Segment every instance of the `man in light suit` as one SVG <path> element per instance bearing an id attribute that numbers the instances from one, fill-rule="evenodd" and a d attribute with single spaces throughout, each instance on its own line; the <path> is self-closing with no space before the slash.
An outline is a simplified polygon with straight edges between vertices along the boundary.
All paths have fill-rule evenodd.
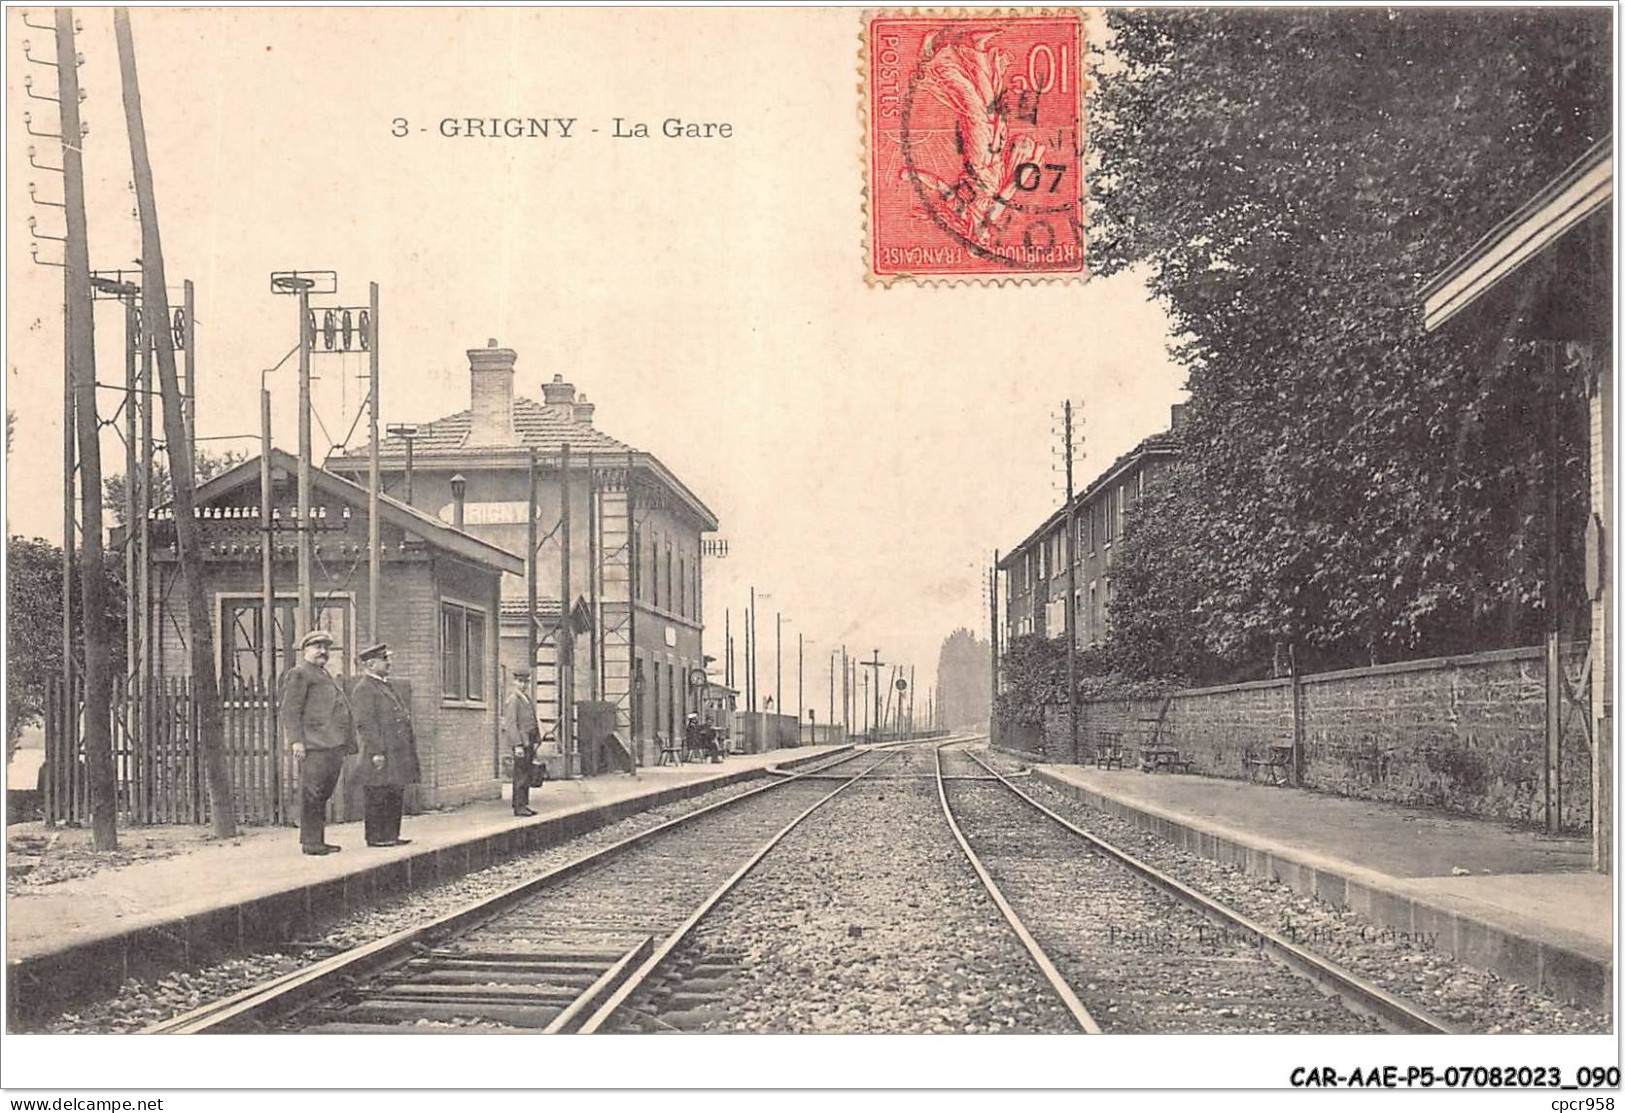
<path id="1" fill-rule="evenodd" d="M 318 630 L 309 633 L 299 642 L 303 660 L 282 677 L 278 716 L 286 739 L 299 765 L 301 800 L 300 837 L 303 854 L 322 855 L 338 852 L 342 848 L 325 842 L 325 812 L 346 756 L 357 751 L 350 705 L 339 683 L 325 669 L 332 650 L 338 648 L 329 632 Z"/>
<path id="2" fill-rule="evenodd" d="M 360 752 L 358 775 L 365 797 L 364 823 L 366 843 L 373 848 L 406 845 L 411 841 L 400 837 L 405 787 L 420 780 L 410 706 L 410 688 L 405 682 L 390 680 L 391 654 L 387 645 L 382 643 L 364 649 L 357 658 L 363 672 L 353 685 L 350 694 Z"/>

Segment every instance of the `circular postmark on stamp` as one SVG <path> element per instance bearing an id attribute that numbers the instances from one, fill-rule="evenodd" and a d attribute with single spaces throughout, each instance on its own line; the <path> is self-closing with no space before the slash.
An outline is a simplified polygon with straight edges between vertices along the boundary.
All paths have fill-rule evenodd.
<path id="1" fill-rule="evenodd" d="M 960 264 L 919 268 L 940 273 L 1081 273 L 1085 255 L 1081 78 L 1077 65 L 1082 40 L 1076 20 L 1012 17 L 992 20 L 943 20 L 919 29 L 916 36 L 896 35 L 917 46 L 895 103 L 897 160 L 893 188 L 901 187 L 917 224 L 929 224 L 938 233 L 918 237 L 948 246 Z"/>

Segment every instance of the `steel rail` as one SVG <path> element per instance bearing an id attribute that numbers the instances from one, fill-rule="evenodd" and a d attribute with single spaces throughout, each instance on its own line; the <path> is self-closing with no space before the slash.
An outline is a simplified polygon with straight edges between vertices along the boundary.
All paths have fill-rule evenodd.
<path id="1" fill-rule="evenodd" d="M 795 828 L 835 797 L 895 757 L 895 753 L 889 753 L 815 802 L 768 839 L 735 873 L 726 880 L 674 931 L 654 951 L 634 973 L 625 979 L 610 997 L 578 1030 L 581 1034 L 595 1034 L 683 941 L 696 925 Z"/>
<path id="2" fill-rule="evenodd" d="M 1167 873 L 1139 859 L 1097 835 L 1079 827 L 1027 794 L 978 756 L 967 751 L 966 755 L 1004 784 L 1014 795 L 1100 852 L 1171 896 L 1198 909 L 1223 927 L 1250 935 L 1258 947 L 1292 970 L 1340 998 L 1345 1005 L 1366 1014 L 1397 1033 L 1461 1034 L 1463 1030 L 1401 999 L 1333 961 L 1306 950 L 1244 914 L 1197 891 Z"/>
<path id="3" fill-rule="evenodd" d="M 424 923 L 411 926 L 247 988 L 141 1030 L 141 1034 L 191 1034 L 205 1032 L 249 1031 L 290 1013 L 348 983 L 412 958 L 425 939 L 471 930 L 536 893 L 679 826 L 865 755 L 856 749 L 829 754 L 832 759 L 666 821 L 650 829 L 629 836 Z"/>
<path id="4" fill-rule="evenodd" d="M 934 749 L 936 781 L 940 803 L 951 833 L 1001 913 L 1082 1032 L 1089 1034 L 1101 1034 L 1102 1030 L 1075 993 L 1071 986 L 1021 920 L 971 846 L 959 826 L 948 803 L 945 780 L 942 770 L 941 751 L 948 745 L 960 742 L 944 742 Z"/>

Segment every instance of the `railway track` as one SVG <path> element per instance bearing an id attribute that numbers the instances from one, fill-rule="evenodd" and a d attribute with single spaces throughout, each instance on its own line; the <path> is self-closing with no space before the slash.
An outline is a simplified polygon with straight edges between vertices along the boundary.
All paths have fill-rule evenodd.
<path id="1" fill-rule="evenodd" d="M 1198 892 L 1052 812 L 974 755 L 943 745 L 936 749 L 938 794 L 950 827 L 1002 912 L 1083 1032 L 1449 1032 L 1454 1028 Z"/>
<path id="2" fill-rule="evenodd" d="M 849 785 L 892 760 L 897 752 L 857 751 L 694 812 L 589 854 L 436 920 L 380 939 L 147 1029 L 151 1033 L 290 1031 L 332 1033 L 596 1031 L 618 1007 L 669 955 L 694 924 L 788 832 Z M 834 788 L 827 779 L 844 766 Z"/>

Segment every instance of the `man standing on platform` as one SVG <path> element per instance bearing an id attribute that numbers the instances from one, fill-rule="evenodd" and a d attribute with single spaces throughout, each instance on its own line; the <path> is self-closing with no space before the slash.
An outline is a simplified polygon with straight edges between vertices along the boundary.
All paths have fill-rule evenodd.
<path id="1" fill-rule="evenodd" d="M 505 704 L 503 714 L 503 728 L 505 741 L 510 747 L 513 759 L 512 792 L 512 804 L 514 815 L 521 817 L 530 817 L 536 814 L 529 806 L 529 790 L 531 785 L 532 771 L 540 741 L 540 735 L 530 691 L 531 672 L 517 669 L 513 674 L 512 690 Z"/>
<path id="2" fill-rule="evenodd" d="M 346 756 L 357 751 L 349 703 L 339 683 L 327 672 L 326 663 L 335 646 L 331 634 L 315 629 L 299 642 L 303 660 L 282 677 L 278 716 L 293 755 L 298 762 L 301 799 L 300 837 L 303 854 L 322 855 L 338 852 L 341 848 L 325 842 L 325 812 Z"/>
<path id="3" fill-rule="evenodd" d="M 364 650 L 357 658 L 363 672 L 351 689 L 351 699 L 360 749 L 359 778 L 365 797 L 364 823 L 367 846 L 384 847 L 407 845 L 411 840 L 400 838 L 405 787 L 419 781 L 419 763 L 415 748 L 410 706 L 410 686 L 405 682 L 390 680 L 391 654 L 387 644 L 380 643 Z"/>

